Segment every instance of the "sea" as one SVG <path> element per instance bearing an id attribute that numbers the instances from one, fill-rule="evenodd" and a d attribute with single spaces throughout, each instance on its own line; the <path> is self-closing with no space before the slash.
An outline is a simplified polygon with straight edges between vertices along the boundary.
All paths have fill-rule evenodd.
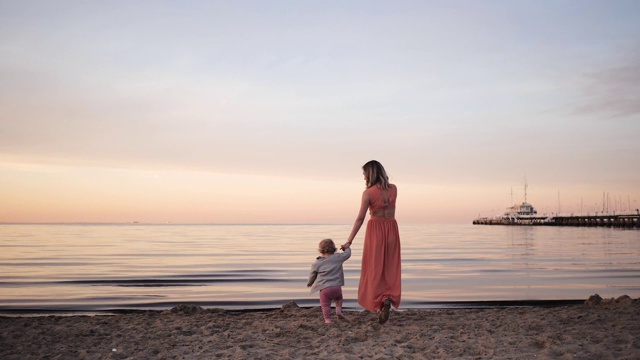
<path id="1" fill-rule="evenodd" d="M 330 237 L 338 244 L 345 242 L 352 224 L 303 225 L 289 224 L 133 224 L 0 224 L 0 313 L 98 312 L 170 309 L 181 304 L 232 310 L 275 309 L 294 300 L 299 306 L 319 306 L 318 293 L 310 294 L 306 286 L 310 268 L 317 255 L 318 241 Z M 538 226 L 489 226 L 466 224 L 404 224 L 400 222 L 402 253 L 402 308 L 428 308 L 480 304 L 583 301 L 595 293 L 604 298 L 616 298 L 622 295 L 640 298 L 640 229 L 630 229 Z M 344 265 L 346 283 L 343 288 L 345 309 L 358 310 L 357 294 L 365 226 L 352 245 L 353 256 Z"/>

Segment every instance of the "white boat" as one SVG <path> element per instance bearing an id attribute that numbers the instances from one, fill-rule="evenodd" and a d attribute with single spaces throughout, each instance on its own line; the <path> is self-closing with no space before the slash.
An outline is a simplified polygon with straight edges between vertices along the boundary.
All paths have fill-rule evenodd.
<path id="1" fill-rule="evenodd" d="M 553 217 L 539 216 L 533 205 L 527 202 L 527 185 L 525 182 L 525 190 L 524 201 L 521 205 L 516 204 L 506 209 L 506 210 L 503 214 L 493 217 L 480 217 L 474 220 L 472 224 L 485 225 L 546 225 L 553 222 Z"/>

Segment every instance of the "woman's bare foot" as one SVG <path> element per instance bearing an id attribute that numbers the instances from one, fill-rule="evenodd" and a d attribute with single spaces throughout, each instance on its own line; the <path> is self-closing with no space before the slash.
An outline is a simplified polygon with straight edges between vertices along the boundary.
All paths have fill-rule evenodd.
<path id="1" fill-rule="evenodd" d="M 383 304 L 383 306 L 379 314 L 379 323 L 382 324 L 386 323 L 388 321 L 389 317 L 390 308 L 391 302 L 390 298 L 385 298 Z"/>

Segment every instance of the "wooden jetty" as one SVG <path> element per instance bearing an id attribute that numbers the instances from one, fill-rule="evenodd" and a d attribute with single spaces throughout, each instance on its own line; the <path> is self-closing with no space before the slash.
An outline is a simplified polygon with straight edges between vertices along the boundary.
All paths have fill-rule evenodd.
<path id="1" fill-rule="evenodd" d="M 503 217 L 485 218 L 474 219 L 473 224 L 478 225 L 514 225 L 519 226 L 524 225 L 537 226 L 535 225 L 553 226 L 599 227 L 624 228 L 640 228 L 640 215 L 637 211 L 636 213 L 609 214 L 591 215 L 559 215 L 546 217 L 542 216 Z"/>
<path id="2" fill-rule="evenodd" d="M 571 226 L 594 227 L 634 228 L 640 228 L 640 215 L 636 214 L 607 214 L 603 215 L 569 216 L 557 216 L 553 218 L 553 226 Z"/>

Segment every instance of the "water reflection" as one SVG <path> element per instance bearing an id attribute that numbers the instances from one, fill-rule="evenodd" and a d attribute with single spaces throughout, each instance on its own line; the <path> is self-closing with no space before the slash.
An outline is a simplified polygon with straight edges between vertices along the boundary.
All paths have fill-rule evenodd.
<path id="1" fill-rule="evenodd" d="M 317 305 L 316 295 L 309 295 L 305 285 L 311 264 L 317 255 L 317 242 L 323 238 L 345 239 L 351 225 L 0 225 L 0 284 L 3 290 L 0 299 L 0 309 L 23 308 L 101 309 L 118 307 L 151 308 L 186 302 L 212 306 L 265 307 L 294 300 L 301 304 Z M 608 298 L 625 294 L 640 298 L 640 231 L 599 228 L 586 228 L 450 225 L 400 225 L 403 253 L 403 303 L 408 307 L 450 301 L 585 299 L 594 292 Z M 347 307 L 358 308 L 356 300 L 363 240 L 361 234 L 355 241 L 352 258 L 345 263 L 346 283 L 344 290 Z"/>

